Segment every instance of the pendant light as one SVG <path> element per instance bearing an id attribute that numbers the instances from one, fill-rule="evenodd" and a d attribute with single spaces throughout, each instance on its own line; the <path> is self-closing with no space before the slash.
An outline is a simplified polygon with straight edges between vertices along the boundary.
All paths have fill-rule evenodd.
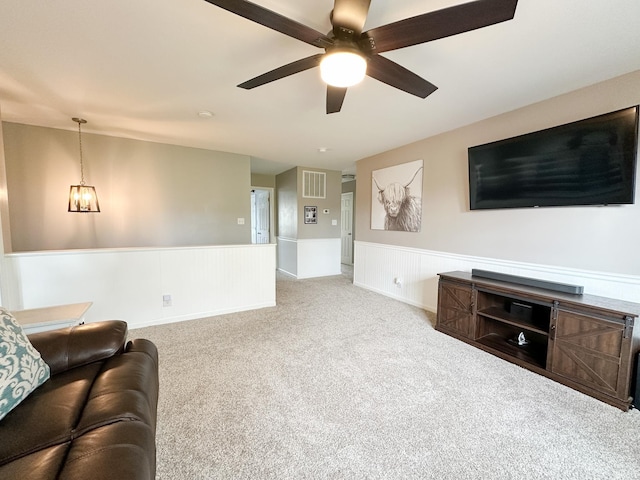
<path id="1" fill-rule="evenodd" d="M 85 185 L 84 176 L 84 172 L 82 152 L 81 125 L 87 123 L 87 121 L 81 118 L 72 118 L 73 121 L 78 123 L 79 146 L 80 158 L 80 165 L 81 181 L 79 185 L 71 185 L 69 195 L 68 212 L 77 212 L 81 213 L 100 212 L 98 200 L 95 188 L 94 186 Z"/>

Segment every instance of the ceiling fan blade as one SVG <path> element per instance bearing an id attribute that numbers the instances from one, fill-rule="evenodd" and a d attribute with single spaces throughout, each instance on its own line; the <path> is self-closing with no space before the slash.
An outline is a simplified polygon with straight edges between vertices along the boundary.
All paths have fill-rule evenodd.
<path id="1" fill-rule="evenodd" d="M 335 87 L 327 85 L 326 112 L 327 114 L 336 113 L 340 111 L 348 88 Z"/>
<path id="2" fill-rule="evenodd" d="M 280 67 L 242 83 L 237 86 L 244 89 L 251 89 L 274 81 L 318 66 L 324 54 L 317 54 L 312 56 L 301 59 Z"/>
<path id="3" fill-rule="evenodd" d="M 374 55 L 368 60 L 367 71 L 367 75 L 375 79 L 394 87 L 424 99 L 438 88 L 437 87 L 421 77 L 398 64 L 386 58 L 379 55 Z"/>
<path id="4" fill-rule="evenodd" d="M 322 48 L 332 45 L 333 41 L 323 34 L 313 29 L 281 15 L 251 2 L 243 0 L 205 0 L 205 1 L 276 31 L 314 46 Z"/>
<path id="5" fill-rule="evenodd" d="M 473 30 L 509 20 L 514 17 L 518 0 L 476 0 L 471 2 L 420 15 L 373 29 L 364 33 L 361 44 L 375 53 L 379 53 L 419 44 Z"/>
<path id="6" fill-rule="evenodd" d="M 331 16 L 331 21 L 334 28 L 334 33 L 338 38 L 345 35 L 350 36 L 360 36 L 367 17 L 370 5 L 370 0 L 335 0 L 334 7 Z"/>

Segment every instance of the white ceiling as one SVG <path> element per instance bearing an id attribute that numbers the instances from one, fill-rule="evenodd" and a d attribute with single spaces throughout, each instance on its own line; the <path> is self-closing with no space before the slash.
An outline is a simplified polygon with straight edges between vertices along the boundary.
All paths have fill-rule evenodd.
<path id="1" fill-rule="evenodd" d="M 0 0 L 0 111 L 4 121 L 76 130 L 72 117 L 80 116 L 89 120 L 83 131 L 250 155 L 255 173 L 278 173 L 298 164 L 354 173 L 357 160 L 538 101 L 640 69 L 640 0 L 519 0 L 514 20 L 468 33 L 383 54 L 440 87 L 435 93 L 423 100 L 368 78 L 348 91 L 341 113 L 325 115 L 325 90 L 316 68 L 251 90 L 238 89 L 235 85 L 281 65 L 322 51 L 237 16 L 201 0 Z M 468 0 L 373 0 L 364 30 L 412 16 L 461 3 Z M 333 0 L 253 0 L 261 5 L 322 32 L 328 32 Z M 214 113 L 206 120 L 196 115 L 204 109 Z"/>

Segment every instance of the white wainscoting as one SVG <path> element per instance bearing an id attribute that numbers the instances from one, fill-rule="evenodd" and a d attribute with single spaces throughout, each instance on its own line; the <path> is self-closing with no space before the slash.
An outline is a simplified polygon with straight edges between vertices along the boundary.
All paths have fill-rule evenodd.
<path id="1" fill-rule="evenodd" d="M 341 238 L 303 239 L 294 239 L 279 237 L 278 242 L 278 269 L 299 279 L 336 275 L 341 274 Z M 290 262 L 294 257 L 296 261 L 295 266 Z"/>
<path id="2" fill-rule="evenodd" d="M 285 237 L 277 237 L 277 245 L 278 261 L 277 259 L 278 270 L 295 277 L 297 274 L 297 243 L 296 239 Z"/>
<path id="3" fill-rule="evenodd" d="M 432 311 L 437 311 L 437 295 L 438 273 L 458 270 L 470 272 L 473 268 L 570 284 L 582 285 L 586 294 L 602 296 L 640 303 L 640 276 L 625 275 L 605 272 L 597 272 L 544 265 L 532 264 L 487 258 L 453 254 L 442 252 L 355 241 L 354 284 L 423 308 Z M 399 284 L 394 281 L 399 278 Z"/>
<path id="4" fill-rule="evenodd" d="M 26 309 L 90 301 L 94 303 L 85 316 L 89 322 L 107 319 L 122 319 L 129 323 L 130 328 L 187 320 L 271 306 L 275 306 L 275 244 L 256 245 L 232 245 L 180 248 L 144 249 L 113 249 L 18 253 L 5 255 L 2 266 L 2 289 L 4 305 L 10 309 Z M 172 306 L 163 307 L 163 295 L 171 295 Z"/>

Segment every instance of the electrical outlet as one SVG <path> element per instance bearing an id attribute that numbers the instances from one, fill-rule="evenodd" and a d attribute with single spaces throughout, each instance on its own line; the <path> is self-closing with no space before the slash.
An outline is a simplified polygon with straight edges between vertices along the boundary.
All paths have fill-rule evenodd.
<path id="1" fill-rule="evenodd" d="M 163 303 L 163 307 L 168 307 L 172 306 L 172 299 L 171 295 L 163 295 L 162 297 Z"/>

